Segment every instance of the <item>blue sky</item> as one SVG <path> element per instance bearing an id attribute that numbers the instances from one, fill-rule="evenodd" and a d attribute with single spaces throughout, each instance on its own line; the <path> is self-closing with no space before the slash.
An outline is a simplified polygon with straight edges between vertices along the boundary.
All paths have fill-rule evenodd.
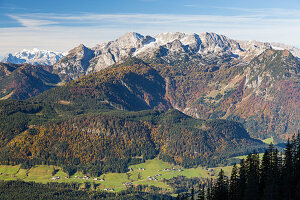
<path id="1" fill-rule="evenodd" d="M 282 42 L 288 44 L 300 47 L 300 0 L 185 0 L 58 0 L 25 0 L 0 0 L 0 55 L 21 50 L 25 48 L 29 49 L 36 48 L 60 51 L 66 51 L 82 43 L 90 47 L 108 40 L 113 40 L 127 32 L 133 31 L 146 35 L 154 35 L 163 32 L 185 32 L 190 33 L 213 32 L 225 35 L 234 39 Z"/>

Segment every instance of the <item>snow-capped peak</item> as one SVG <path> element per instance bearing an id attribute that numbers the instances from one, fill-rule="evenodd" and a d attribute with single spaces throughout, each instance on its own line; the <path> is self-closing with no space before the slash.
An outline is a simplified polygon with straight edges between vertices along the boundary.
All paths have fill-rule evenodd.
<path id="1" fill-rule="evenodd" d="M 23 63 L 45 65 L 51 65 L 55 64 L 58 60 L 67 55 L 67 52 L 58 52 L 46 50 L 40 50 L 37 48 L 33 48 L 35 49 L 25 49 L 19 52 L 13 53 L 15 54 L 10 53 L 6 56 L 3 58 L 2 62 L 8 63 L 23 64 Z"/>

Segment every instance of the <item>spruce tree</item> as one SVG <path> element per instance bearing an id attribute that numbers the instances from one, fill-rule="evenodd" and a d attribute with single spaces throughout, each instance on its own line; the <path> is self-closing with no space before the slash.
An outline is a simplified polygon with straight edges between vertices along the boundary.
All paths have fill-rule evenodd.
<path id="1" fill-rule="evenodd" d="M 279 199 L 279 188 L 280 176 L 280 172 L 279 159 L 278 150 L 274 148 L 273 144 L 270 144 L 268 151 L 269 152 L 268 167 L 268 171 L 266 171 L 266 177 L 263 177 L 265 184 L 263 192 L 263 199 L 266 200 L 274 200 Z"/>
<path id="2" fill-rule="evenodd" d="M 228 198 L 228 182 L 224 175 L 224 172 L 221 168 L 221 172 L 220 170 L 217 181 L 214 187 L 213 193 L 214 199 L 215 200 L 227 200 Z"/>
<path id="3" fill-rule="evenodd" d="M 253 153 L 248 155 L 246 163 L 247 165 L 247 174 L 248 174 L 247 178 L 247 182 L 245 191 L 244 200 L 251 200 L 258 199 L 259 196 L 258 191 L 259 193 L 259 155 L 255 152 Z"/>
<path id="4" fill-rule="evenodd" d="M 292 199 L 300 199 L 300 131 L 298 131 L 298 133 L 294 140 L 293 141 L 293 158 L 294 168 L 293 166 L 294 172 L 294 177 L 292 180 L 292 186 L 291 191 L 292 195 Z"/>
<path id="5" fill-rule="evenodd" d="M 269 173 L 270 167 L 270 156 L 269 149 L 265 150 L 265 151 L 263 155 L 261 164 L 260 169 L 260 179 L 259 183 L 260 181 L 259 188 L 259 195 L 262 196 L 266 186 L 266 181 Z"/>
<path id="6" fill-rule="evenodd" d="M 283 164 L 282 173 L 282 178 L 281 193 L 283 194 L 282 197 L 287 199 L 291 199 L 292 190 L 291 190 L 293 186 L 293 182 L 292 181 L 295 174 L 294 173 L 293 151 L 293 146 L 289 139 L 285 147 Z"/>
<path id="7" fill-rule="evenodd" d="M 238 171 L 238 167 L 235 165 L 234 164 L 232 171 L 230 180 L 229 191 L 229 199 L 232 200 L 238 200 L 240 199 L 239 194 L 239 182 Z"/>
<path id="8" fill-rule="evenodd" d="M 240 163 L 239 175 L 239 179 L 238 183 L 239 181 L 238 193 L 239 199 L 243 199 L 244 197 L 246 187 L 247 175 L 247 169 L 246 162 L 243 158 Z"/>

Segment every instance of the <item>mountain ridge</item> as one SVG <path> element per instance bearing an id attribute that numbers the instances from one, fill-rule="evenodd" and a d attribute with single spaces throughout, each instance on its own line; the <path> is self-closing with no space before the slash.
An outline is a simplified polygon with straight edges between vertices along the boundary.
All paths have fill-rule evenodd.
<path id="1" fill-rule="evenodd" d="M 46 66 L 26 64 L 22 64 L 2 63 L 0 61 L 0 99 L 18 99 L 23 100 L 37 95 L 44 91 L 54 87 L 62 81 L 57 74 L 52 74 L 52 66 Z"/>
<path id="2" fill-rule="evenodd" d="M 59 72 L 64 70 L 67 67 L 70 73 L 66 79 L 69 80 L 75 79 L 79 76 L 85 75 L 111 66 L 115 64 L 120 64 L 130 57 L 135 57 L 152 62 L 156 62 L 174 65 L 179 65 L 185 62 L 192 62 L 196 64 L 213 62 L 213 60 L 220 61 L 220 58 L 234 59 L 242 63 L 249 63 L 251 59 L 263 52 L 264 50 L 272 48 L 271 43 L 252 41 L 244 41 L 234 40 L 219 34 L 206 32 L 199 34 L 189 34 L 177 32 L 175 33 L 162 33 L 153 37 L 148 35 L 144 36 L 138 33 L 133 32 L 129 32 L 115 40 L 99 44 L 92 48 L 87 48 L 91 52 L 87 56 L 83 56 L 82 51 L 75 51 L 75 47 L 68 56 L 54 64 L 54 69 Z M 295 55 L 300 55 L 300 50 L 286 45 L 284 45 L 295 52 Z M 84 64 L 81 64 L 81 60 L 84 60 Z M 276 47 L 280 45 L 276 43 Z"/>

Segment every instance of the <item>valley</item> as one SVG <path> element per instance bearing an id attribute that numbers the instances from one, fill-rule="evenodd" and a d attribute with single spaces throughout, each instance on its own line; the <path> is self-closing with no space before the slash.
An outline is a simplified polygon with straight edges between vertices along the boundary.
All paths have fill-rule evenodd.
<path id="1" fill-rule="evenodd" d="M 20 195 L 9 185 L 17 185 L 17 189 L 48 191 L 50 196 L 62 190 L 62 196 L 82 195 L 81 199 L 90 198 L 114 198 L 120 195 L 126 197 L 137 195 L 136 199 L 172 198 L 177 195 L 192 195 L 191 188 L 198 187 L 200 183 L 209 195 L 210 189 L 224 183 L 222 187 L 228 190 L 229 181 L 235 178 L 244 181 L 243 192 L 248 195 L 264 193 L 271 176 L 281 180 L 270 185 L 277 187 L 281 181 L 287 184 L 284 173 L 297 174 L 299 142 L 295 135 L 299 133 L 300 93 L 299 80 L 300 62 L 298 49 L 289 47 L 283 50 L 277 50 L 277 44 L 234 40 L 214 33 L 191 34 L 181 33 L 163 33 L 152 37 L 130 32 L 115 40 L 100 44 L 92 48 L 80 45 L 70 50 L 68 54 L 47 51 L 41 52 L 37 50 L 14 55 L 16 60 L 33 58 L 26 63 L 0 63 L 0 183 L 15 195 Z M 248 192 L 254 188 L 251 181 L 260 187 L 260 191 Z M 290 177 L 294 184 L 293 190 L 298 187 L 296 179 Z M 268 161 L 272 167 L 264 168 Z M 294 141 L 289 146 L 288 139 Z M 285 167 L 292 165 L 292 170 Z M 268 174 L 259 173 L 264 170 Z M 288 148 L 292 149 L 289 155 Z"/>
<path id="2" fill-rule="evenodd" d="M 119 192 L 128 188 L 128 187 L 141 185 L 154 186 L 160 188 L 166 192 L 172 192 L 172 186 L 168 184 L 167 180 L 180 176 L 184 176 L 187 178 L 199 178 L 204 180 L 206 179 L 210 180 L 211 178 L 215 179 L 221 168 L 225 171 L 225 175 L 230 176 L 232 166 L 209 168 L 199 166 L 195 168 L 184 168 L 167 163 L 156 158 L 152 160 L 147 160 L 143 163 L 129 166 L 130 170 L 126 173 L 107 173 L 97 177 L 89 177 L 89 179 L 84 179 L 85 175 L 81 172 L 77 172 L 68 177 L 68 174 L 62 171 L 61 167 L 55 166 L 38 165 L 28 169 L 20 169 L 20 165 L 13 166 L 1 165 L 0 168 L 0 180 L 14 180 L 33 181 L 39 183 L 57 182 L 60 183 L 82 183 L 86 182 L 94 185 L 95 190 L 113 189 L 114 192 Z M 54 177 L 60 177 L 56 180 L 51 179 Z M 149 177 L 154 179 L 150 181 Z M 128 184 L 126 188 L 125 182 Z M 54 169 L 56 173 L 53 173 Z"/>

